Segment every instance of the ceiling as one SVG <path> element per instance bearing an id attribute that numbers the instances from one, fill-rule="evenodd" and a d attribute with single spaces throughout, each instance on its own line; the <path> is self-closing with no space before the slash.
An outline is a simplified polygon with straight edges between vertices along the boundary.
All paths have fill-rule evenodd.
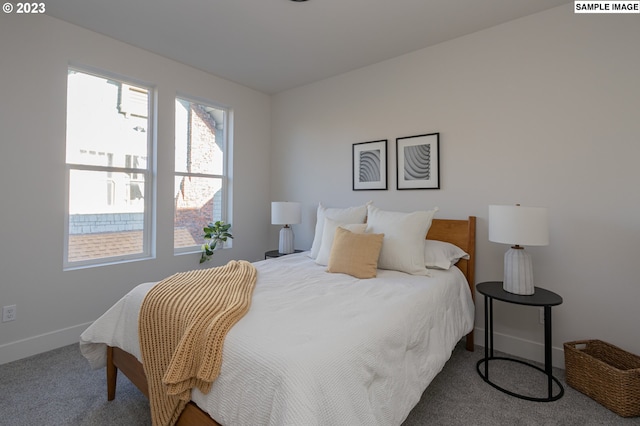
<path id="1" fill-rule="evenodd" d="M 265 93 L 272 94 L 346 72 L 566 3 L 571 0 L 311 0 L 304 2 L 280 0 L 57 0 L 47 3 L 47 14 L 219 76 Z"/>

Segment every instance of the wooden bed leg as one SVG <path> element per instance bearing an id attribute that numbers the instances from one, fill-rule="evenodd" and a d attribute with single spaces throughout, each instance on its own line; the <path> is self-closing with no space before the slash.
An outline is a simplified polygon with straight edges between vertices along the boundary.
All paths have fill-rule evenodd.
<path id="1" fill-rule="evenodd" d="M 466 337 L 466 350 L 469 351 L 473 352 L 474 350 L 474 331 L 472 330 Z"/>
<path id="2" fill-rule="evenodd" d="M 107 364 L 106 368 L 107 378 L 107 393 L 108 401 L 111 401 L 115 399 L 116 389 L 117 369 L 114 363 L 113 354 L 114 348 L 110 346 L 107 346 Z"/>

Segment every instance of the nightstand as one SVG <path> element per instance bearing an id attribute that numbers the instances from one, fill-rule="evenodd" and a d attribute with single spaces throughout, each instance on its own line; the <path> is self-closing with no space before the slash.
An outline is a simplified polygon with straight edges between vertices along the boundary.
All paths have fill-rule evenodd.
<path id="1" fill-rule="evenodd" d="M 478 373 L 485 381 L 495 388 L 507 394 L 526 400 L 541 402 L 548 402 L 560 399 L 564 393 L 564 388 L 558 379 L 553 376 L 552 363 L 552 343 L 551 339 L 552 325 L 551 308 L 562 303 L 562 297 L 557 294 L 536 286 L 534 295 L 518 295 L 504 291 L 502 282 L 494 281 L 476 284 L 477 291 L 484 295 L 485 311 L 485 347 L 484 358 L 478 361 L 477 366 Z M 545 358 L 544 369 L 530 363 L 517 359 L 494 356 L 493 341 L 493 299 L 508 303 L 530 306 L 544 307 L 544 348 Z M 519 394 L 508 390 L 492 382 L 489 377 L 489 365 L 491 360 L 504 360 L 523 364 L 542 372 L 547 376 L 548 386 L 547 396 L 538 398 Z M 556 395 L 553 395 L 553 381 L 557 384 L 559 389 Z M 480 369 L 484 363 L 484 374 Z"/>
<path id="2" fill-rule="evenodd" d="M 277 250 L 272 250 L 265 252 L 265 259 L 273 258 L 277 258 L 279 257 L 289 255 L 287 254 L 281 253 Z M 303 252 L 303 250 L 294 250 L 294 253 L 298 253 Z"/>

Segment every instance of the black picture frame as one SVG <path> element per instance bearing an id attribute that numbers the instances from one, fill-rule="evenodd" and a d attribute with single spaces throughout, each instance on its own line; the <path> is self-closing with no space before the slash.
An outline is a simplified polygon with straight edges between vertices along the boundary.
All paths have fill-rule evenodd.
<path id="1" fill-rule="evenodd" d="M 387 139 L 374 141 L 357 143 L 352 144 L 352 188 L 354 191 L 365 190 L 387 190 L 388 179 L 387 166 Z"/>
<path id="2" fill-rule="evenodd" d="M 419 135 L 396 138 L 396 153 L 397 187 L 398 190 L 423 189 L 440 189 L 439 143 L 439 132 Z"/>

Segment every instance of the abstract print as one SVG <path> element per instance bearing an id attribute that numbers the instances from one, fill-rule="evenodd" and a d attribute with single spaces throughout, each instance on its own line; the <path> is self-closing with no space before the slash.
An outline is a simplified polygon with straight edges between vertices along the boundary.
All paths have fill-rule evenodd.
<path id="1" fill-rule="evenodd" d="M 387 140 L 379 140 L 368 142 L 356 143 L 352 145 L 352 178 L 353 190 L 387 190 Z"/>
<path id="2" fill-rule="evenodd" d="M 439 141 L 439 133 L 433 133 L 420 135 L 396 138 L 397 189 L 440 189 Z"/>
<path id="3" fill-rule="evenodd" d="M 431 180 L 431 144 L 404 146 L 404 179 L 408 181 L 423 180 Z"/>
<path id="4" fill-rule="evenodd" d="M 360 151 L 359 182 L 377 182 L 381 180 L 381 151 L 379 150 Z"/>

